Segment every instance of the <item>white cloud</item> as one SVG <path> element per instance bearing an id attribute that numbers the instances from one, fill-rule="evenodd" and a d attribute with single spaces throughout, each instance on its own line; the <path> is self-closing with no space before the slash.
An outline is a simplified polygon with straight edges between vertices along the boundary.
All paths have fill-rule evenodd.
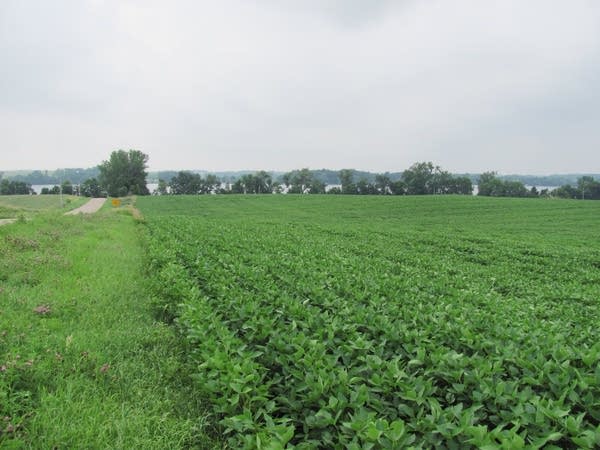
<path id="1" fill-rule="evenodd" d="M 38 167 L 90 165 L 102 161 L 112 149 L 133 147 L 149 153 L 154 168 L 240 169 L 245 168 L 352 167 L 376 170 L 401 170 L 417 160 L 432 160 L 453 171 L 555 172 L 600 169 L 597 131 L 600 127 L 596 106 L 599 93 L 596 78 L 600 64 L 600 3 L 585 1 L 455 1 L 322 1 L 228 0 L 221 2 L 171 1 L 59 1 L 51 2 L 6 1 L 0 4 L 0 55 L 7 69 L 0 73 L 0 111 L 3 153 L 0 169 L 30 167 L 33 153 Z"/>

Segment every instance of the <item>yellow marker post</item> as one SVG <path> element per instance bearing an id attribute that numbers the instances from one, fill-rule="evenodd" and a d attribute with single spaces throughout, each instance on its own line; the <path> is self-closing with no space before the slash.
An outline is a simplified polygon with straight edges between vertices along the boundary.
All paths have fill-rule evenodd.
<path id="1" fill-rule="evenodd" d="M 115 199 L 112 199 L 112 206 L 115 207 L 120 207 L 121 205 L 121 200 L 117 198 L 113 198 Z"/>

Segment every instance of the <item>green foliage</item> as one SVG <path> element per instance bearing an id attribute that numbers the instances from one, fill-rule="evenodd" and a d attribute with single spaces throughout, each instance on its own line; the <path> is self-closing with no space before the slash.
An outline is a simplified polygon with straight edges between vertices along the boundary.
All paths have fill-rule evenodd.
<path id="1" fill-rule="evenodd" d="M 472 195 L 472 183 L 468 177 L 456 177 L 429 162 L 414 163 L 409 169 L 402 173 L 401 179 L 394 181 L 392 174 L 377 174 L 373 183 L 365 177 L 360 178 L 358 182 L 354 182 L 354 170 L 345 169 L 338 173 L 342 184 L 341 193 L 348 194 L 377 195 L 395 195 L 454 194 Z"/>
<path id="2" fill-rule="evenodd" d="M 168 184 L 165 180 L 161 179 L 159 179 L 158 182 L 158 186 L 155 193 L 153 194 L 162 195 L 167 195 L 168 193 Z"/>
<path id="3" fill-rule="evenodd" d="M 478 195 L 482 196 L 505 197 L 524 197 L 531 196 L 532 192 L 528 191 L 524 184 L 520 181 L 511 181 L 498 178 L 496 172 L 486 172 L 479 177 L 478 186 Z"/>
<path id="4" fill-rule="evenodd" d="M 168 186 L 170 187 L 170 192 L 175 195 L 204 194 L 215 193 L 220 183 L 218 179 L 213 175 L 209 175 L 205 178 L 201 177 L 201 175 L 187 171 L 180 171 L 177 175 L 172 178 Z M 163 195 L 167 193 L 167 188 L 166 184 L 162 186 L 162 192 L 159 180 L 159 192 Z"/>
<path id="5" fill-rule="evenodd" d="M 106 195 L 102 190 L 101 186 L 96 178 L 91 178 L 85 180 L 80 186 L 80 193 L 82 196 L 95 198 L 102 197 L 106 197 Z"/>
<path id="6" fill-rule="evenodd" d="M 592 176 L 585 176 L 577 179 L 577 187 L 573 187 L 568 184 L 560 187 L 552 191 L 552 195 L 559 198 L 576 199 L 600 200 L 600 181 L 596 181 Z"/>
<path id="7" fill-rule="evenodd" d="M 88 178 L 97 177 L 99 172 L 98 167 L 88 168 L 89 169 L 77 168 L 72 168 L 58 169 L 54 171 L 46 171 L 35 170 L 27 174 L 18 174 L 11 177 L 12 180 L 25 182 L 29 184 L 44 185 L 48 185 L 59 184 L 61 179 L 69 179 L 75 184 L 79 184 Z"/>
<path id="8" fill-rule="evenodd" d="M 412 165 L 410 168 L 403 172 L 402 178 L 406 186 L 406 192 L 410 195 L 417 195 L 430 194 L 434 193 L 435 186 L 434 183 L 434 175 L 436 168 L 431 162 L 420 162 Z"/>
<path id="9" fill-rule="evenodd" d="M 288 193 L 299 193 L 324 194 L 325 192 L 326 184 L 320 180 L 307 168 L 286 173 L 282 177 L 282 182 L 288 189 Z"/>
<path id="10" fill-rule="evenodd" d="M 357 190 L 356 186 L 354 182 L 354 170 L 350 169 L 343 169 L 339 171 L 339 176 L 341 187 L 341 194 L 356 194 Z"/>
<path id="11" fill-rule="evenodd" d="M 235 193 L 254 194 L 271 193 L 274 187 L 272 177 L 270 174 L 264 171 L 260 171 L 253 174 L 246 174 L 241 176 L 231 187 L 231 192 Z"/>
<path id="12" fill-rule="evenodd" d="M 73 195 L 74 193 L 74 188 L 72 184 L 69 180 L 65 180 L 61 185 L 60 189 L 64 195 Z"/>
<path id="13" fill-rule="evenodd" d="M 208 197 L 193 200 L 188 197 L 139 199 L 148 226 L 150 270 L 156 281 L 156 296 L 175 319 L 188 344 L 197 390 L 210 401 L 231 448 L 534 448 L 597 447 L 600 443 L 600 304 L 599 209 L 594 203 L 460 197 L 393 197 L 304 196 Z"/>
<path id="14" fill-rule="evenodd" d="M 2 179 L 0 182 L 0 195 L 26 195 L 35 194 L 30 184 L 20 181 L 10 181 L 6 179 Z"/>
<path id="15" fill-rule="evenodd" d="M 405 193 L 411 195 L 438 194 L 454 194 L 471 195 L 473 190 L 471 180 L 467 177 L 455 177 L 448 172 L 442 170 L 439 166 L 435 166 L 430 162 L 420 162 L 414 164 L 402 174 L 402 180 L 405 186 Z"/>
<path id="16" fill-rule="evenodd" d="M 117 197 L 121 197 L 129 195 L 148 195 L 149 193 L 146 184 L 148 155 L 136 150 L 119 150 L 112 152 L 109 159 L 98 166 L 100 172 L 98 180 L 100 185 L 110 196 Z"/>

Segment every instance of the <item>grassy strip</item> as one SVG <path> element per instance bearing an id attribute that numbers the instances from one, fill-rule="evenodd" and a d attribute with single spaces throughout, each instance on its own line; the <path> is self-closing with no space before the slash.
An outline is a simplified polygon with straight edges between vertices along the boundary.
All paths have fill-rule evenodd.
<path id="1" fill-rule="evenodd" d="M 56 214 L 40 215 L 30 222 L 13 224 L 0 228 L 0 447 L 9 448 L 216 448 L 205 433 L 205 417 L 200 401 L 186 385 L 188 377 L 180 357 L 183 350 L 172 328 L 154 319 L 143 270 L 143 254 L 139 232 L 131 216 L 104 209 L 94 216 L 63 217 Z"/>
<path id="2" fill-rule="evenodd" d="M 67 211 L 78 207 L 87 202 L 88 198 L 69 195 L 64 195 L 61 203 L 61 198 L 57 195 L 6 195 L 0 196 L 0 219 L 23 217 L 31 217 L 43 211 Z"/>

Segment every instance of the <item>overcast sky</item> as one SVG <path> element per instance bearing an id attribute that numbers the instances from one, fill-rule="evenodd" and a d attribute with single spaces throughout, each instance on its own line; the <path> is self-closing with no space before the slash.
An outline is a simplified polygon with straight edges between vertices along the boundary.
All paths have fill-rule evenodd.
<path id="1" fill-rule="evenodd" d="M 452 172 L 549 173 L 600 172 L 600 0 L 396 0 L 229 0 L 209 1 L 163 0 L 0 0 L 0 170 L 95 166 L 119 148 L 140 150 L 150 155 L 150 169 L 202 169 L 210 171 L 248 169 L 286 170 L 303 167 L 340 169 L 344 167 L 377 171 L 401 171 L 416 161 L 431 161 Z"/>

